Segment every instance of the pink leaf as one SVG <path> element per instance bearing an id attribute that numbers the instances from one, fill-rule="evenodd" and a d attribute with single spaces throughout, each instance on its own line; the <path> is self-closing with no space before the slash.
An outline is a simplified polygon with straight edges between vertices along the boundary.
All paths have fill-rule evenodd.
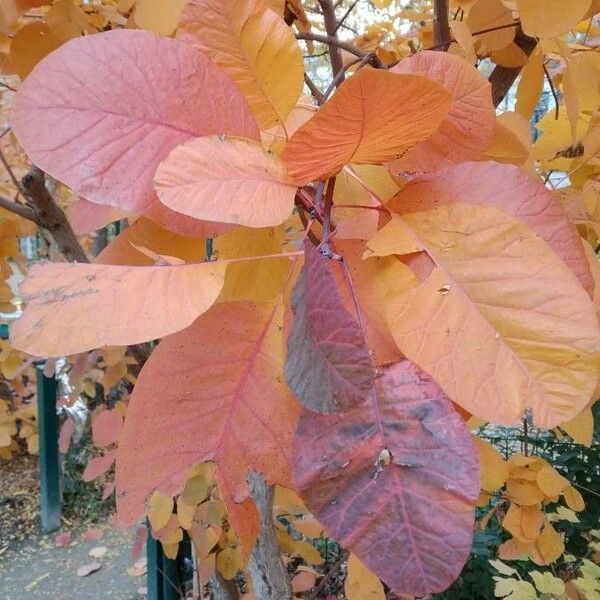
<path id="1" fill-rule="evenodd" d="M 294 472 L 295 486 L 317 519 L 340 544 L 355 553 L 363 563 L 396 592 L 418 596 L 445 590 L 458 575 L 470 552 L 474 517 L 474 504 L 479 492 L 479 471 L 477 455 L 468 429 L 447 398 L 430 378 L 409 361 L 403 361 L 382 369 L 382 375 L 376 379 L 376 390 L 370 402 L 338 415 L 319 415 L 305 410 L 300 419 L 294 440 Z"/>
<path id="2" fill-rule="evenodd" d="M 330 259 L 326 258 L 311 243 L 305 242 L 305 266 L 294 291 L 292 299 L 292 307 L 294 311 L 294 322 L 288 341 L 288 348 L 285 372 L 288 385 L 302 403 L 313 411 L 329 413 L 347 410 L 367 399 L 373 387 L 373 371 L 371 361 L 360 326 L 344 307 L 333 273 Z"/>
<path id="3" fill-rule="evenodd" d="M 171 211 L 159 202 L 152 188 L 152 179 L 157 166 L 172 148 L 193 137 L 226 134 L 258 139 L 258 128 L 249 106 L 233 82 L 207 58 L 191 45 L 146 31 L 126 29 L 72 39 L 41 61 L 22 85 L 11 110 L 11 125 L 20 143 L 34 163 L 90 201 L 113 206 L 147 216 L 183 234 L 201 235 L 218 230 L 220 225 L 200 223 Z"/>
<path id="4" fill-rule="evenodd" d="M 128 217 L 129 213 L 108 205 L 94 203 L 80 197 L 78 200 L 69 205 L 66 211 L 67 217 L 76 235 L 83 235 L 91 233 L 117 220 Z"/>
<path id="5" fill-rule="evenodd" d="M 94 444 L 99 447 L 104 447 L 109 445 L 118 441 L 118 438 L 123 425 L 123 417 L 120 411 L 115 409 L 111 410 L 105 410 L 96 415 L 92 424 L 92 434 Z"/>
<path id="6" fill-rule="evenodd" d="M 315 584 L 316 578 L 315 574 L 309 572 L 303 571 L 294 576 L 291 582 L 292 586 L 293 593 L 301 593 L 309 590 L 313 588 Z"/>
<path id="7" fill-rule="evenodd" d="M 110 482 L 104 487 L 102 497 L 102 501 L 105 501 L 114 493 L 115 489 L 115 482 L 114 480 Z"/>
<path id="8" fill-rule="evenodd" d="M 63 532 L 57 534 L 54 539 L 56 546 L 61 547 L 65 547 L 70 544 L 72 540 L 72 536 L 71 532 Z"/>
<path id="9" fill-rule="evenodd" d="M 69 418 L 67 418 L 62 425 L 60 429 L 59 440 L 58 439 L 59 446 L 59 450 L 62 454 L 66 454 L 70 446 L 71 439 L 75 431 L 75 427 L 73 421 Z"/>
<path id="10" fill-rule="evenodd" d="M 397 195 L 387 203 L 387 207 L 400 214 L 425 211 L 437 206 L 457 202 L 488 205 L 500 209 L 516 218 L 535 231 L 557 253 L 573 272 L 590 295 L 593 289 L 593 280 L 581 240 L 573 222 L 567 215 L 552 193 L 537 180 L 516 166 L 489 162 L 469 162 L 415 178 Z"/>
<path id="11" fill-rule="evenodd" d="M 90 528 L 84 532 L 82 537 L 84 542 L 95 541 L 100 540 L 103 536 L 104 532 L 100 529 L 96 528 Z"/>
<path id="12" fill-rule="evenodd" d="M 82 477 L 84 481 L 91 481 L 99 477 L 108 471 L 114 462 L 116 457 L 116 450 L 112 450 L 103 455 L 92 458 L 84 470 Z"/>

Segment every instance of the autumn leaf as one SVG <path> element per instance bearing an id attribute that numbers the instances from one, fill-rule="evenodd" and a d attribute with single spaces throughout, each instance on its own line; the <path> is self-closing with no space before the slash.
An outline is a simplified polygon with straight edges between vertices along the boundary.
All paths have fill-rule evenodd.
<path id="1" fill-rule="evenodd" d="M 186 0 L 137 0 L 135 7 L 134 18 L 135 22 L 140 28 L 149 30 L 160 34 L 167 35 L 172 34 L 177 26 L 178 21 L 182 11 L 186 3 Z"/>
<path id="2" fill-rule="evenodd" d="M 10 48 L 10 58 L 17 74 L 24 80 L 42 59 L 62 45 L 63 41 L 54 35 L 47 24 L 43 22 L 33 22 L 27 24 L 18 30 L 12 40 Z"/>
<path id="3" fill-rule="evenodd" d="M 477 160 L 481 157 L 493 135 L 495 118 L 495 113 L 491 95 L 491 86 L 476 68 L 468 64 L 461 58 L 443 52 L 423 51 L 401 61 L 391 70 L 396 73 L 422 75 L 441 84 L 452 93 L 452 103 L 438 130 L 433 133 L 430 138 L 417 145 L 391 164 L 393 171 L 432 171 L 440 167 L 470 160 Z"/>
<path id="4" fill-rule="evenodd" d="M 323 256 L 308 240 L 304 245 L 305 257 L 305 266 L 292 295 L 292 308 L 294 312 L 294 323 L 289 336 L 285 372 L 288 385 L 301 402 L 310 409 L 318 412 L 329 413 L 347 410 L 367 400 L 373 389 L 373 368 L 363 333 L 359 324 L 347 311 L 342 302 L 332 270 L 331 260 Z"/>
<path id="5" fill-rule="evenodd" d="M 34 264 L 20 289 L 28 304 L 23 314 L 11 327 L 11 342 L 14 347 L 36 356 L 62 356 L 108 346 L 123 346 L 153 340 L 185 328 L 214 303 L 223 286 L 226 264 L 213 263 L 173 266 L 146 267 L 58 263 Z"/>
<path id="6" fill-rule="evenodd" d="M 508 466 L 496 448 L 486 441 L 478 437 L 474 437 L 474 442 L 479 456 L 481 480 L 481 489 L 489 492 L 493 492 L 497 490 L 505 483 L 508 478 L 509 474 Z"/>
<path id="7" fill-rule="evenodd" d="M 131 224 L 107 245 L 94 260 L 95 264 L 152 266 L 156 264 L 148 255 L 141 252 L 138 248 L 145 248 L 158 254 L 176 257 L 187 262 L 197 263 L 204 261 L 206 256 L 204 240 L 187 237 L 163 228 L 150 220 L 142 217 Z"/>
<path id="8" fill-rule="evenodd" d="M 347 563 L 347 573 L 344 585 L 344 590 L 347 600 L 385 600 L 385 594 L 383 586 L 379 578 L 369 571 L 366 567 L 354 554 L 350 554 Z"/>
<path id="9" fill-rule="evenodd" d="M 103 475 L 111 468 L 115 461 L 116 457 L 116 450 L 109 450 L 103 455 L 96 456 L 91 459 L 84 470 L 82 476 L 83 481 L 89 482 Z"/>
<path id="10" fill-rule="evenodd" d="M 435 264 L 419 286 L 389 301 L 385 309 L 392 334 L 401 351 L 429 373 L 449 396 L 469 412 L 484 420 L 508 424 L 519 424 L 527 408 L 538 426 L 550 428 L 573 417 L 588 403 L 598 378 L 598 345 L 600 330 L 591 300 L 565 265 L 536 234 L 505 213 L 489 206 L 455 202 L 420 212 L 405 213 L 402 217 L 425 247 Z M 477 355 L 477 361 L 463 359 Z"/>
<path id="11" fill-rule="evenodd" d="M 288 178 L 284 163 L 278 158 L 266 151 L 257 143 L 250 140 L 213 136 L 193 139 L 175 148 L 158 167 L 154 179 L 155 188 L 162 203 L 174 211 L 201 220 L 229 223 L 255 227 L 266 227 L 280 224 L 288 218 L 293 210 L 296 187 Z"/>
<path id="12" fill-rule="evenodd" d="M 121 219 L 126 218 L 131 214 L 109 205 L 97 204 L 89 201 L 83 198 L 79 198 L 68 205 L 65 213 L 76 235 L 83 235 L 91 233 Z"/>
<path id="13" fill-rule="evenodd" d="M 341 85 L 331 99 L 308 121 L 295 132 L 282 154 L 292 178 L 300 185 L 313 181 L 328 178 L 338 173 L 346 163 L 376 164 L 395 159 L 401 156 L 410 148 L 429 137 L 438 127 L 444 118 L 451 103 L 451 94 L 443 86 L 420 75 L 404 75 L 368 68 L 363 68 Z"/>
<path id="14" fill-rule="evenodd" d="M 294 482 L 309 508 L 336 541 L 352 552 L 373 572 L 396 592 L 420 596 L 443 590 L 457 577 L 470 551 L 474 515 L 473 506 L 479 492 L 479 479 L 477 458 L 468 429 L 434 382 L 408 360 L 382 369 L 370 401 L 338 415 L 321 415 L 304 409 L 294 439 Z"/>
<path id="15" fill-rule="evenodd" d="M 386 205 L 390 210 L 400 213 L 420 212 L 436 206 L 456 202 L 494 206 L 513 216 L 535 231 L 570 268 L 591 296 L 593 288 L 593 279 L 583 246 L 578 233 L 572 221 L 558 203 L 551 192 L 533 178 L 514 166 L 487 162 L 471 162 L 439 171 L 435 174 L 418 176 Z M 471 185 L 473 181 L 479 182 L 476 186 Z"/>
<path id="16" fill-rule="evenodd" d="M 546 0 L 542 3 L 537 0 L 516 0 L 523 30 L 529 36 L 541 38 L 552 38 L 568 32 L 573 28 L 583 19 L 591 5 L 591 0 L 571 0 L 567 4 L 562 0 Z"/>
<path id="17" fill-rule="evenodd" d="M 156 489 L 167 495 L 174 495 L 182 490 L 189 466 L 208 460 L 214 460 L 220 488 L 225 484 L 230 508 L 248 497 L 246 475 L 250 469 L 263 473 L 268 481 L 290 485 L 290 443 L 298 412 L 297 404 L 283 383 L 283 342 L 281 328 L 273 321 L 272 306 L 247 303 L 217 304 L 189 328 L 162 341 L 141 372 L 131 398 L 118 450 L 117 485 L 118 521 L 124 525 L 132 523 L 143 513 L 145 500 Z"/>
<path id="18" fill-rule="evenodd" d="M 95 416 L 92 422 L 92 438 L 95 445 L 99 447 L 104 447 L 117 442 L 123 423 L 123 415 L 116 409 L 104 410 Z"/>
<path id="19" fill-rule="evenodd" d="M 292 31 L 279 16 L 261 0 L 190 0 L 187 5 L 179 22 L 177 37 L 185 41 L 198 44 L 202 51 L 230 76 L 240 89 L 250 105 L 261 128 L 266 129 L 276 123 L 282 123 L 297 101 L 302 91 L 303 83 L 303 65 L 301 53 Z"/>
<path id="20" fill-rule="evenodd" d="M 147 216 L 169 228 L 184 234 L 206 231 L 189 218 L 170 211 L 159 202 L 152 188 L 153 172 L 171 149 L 189 139 L 204 135 L 239 135 L 253 139 L 258 139 L 258 130 L 249 106 L 230 79 L 191 45 L 144 31 L 116 30 L 72 40 L 44 59 L 22 86 L 12 106 L 11 125 L 20 143 L 37 166 L 62 181 L 83 197 L 100 204 L 107 204 Z"/>

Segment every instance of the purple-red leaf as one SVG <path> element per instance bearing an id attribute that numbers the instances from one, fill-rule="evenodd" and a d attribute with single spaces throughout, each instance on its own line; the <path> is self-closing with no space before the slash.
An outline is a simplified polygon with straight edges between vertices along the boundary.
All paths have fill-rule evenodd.
<path id="1" fill-rule="evenodd" d="M 367 400 L 373 388 L 373 371 L 370 356 L 360 326 L 346 309 L 340 296 L 335 278 L 331 270 L 331 261 L 323 256 L 311 243 L 305 242 L 305 265 L 292 295 L 292 306 L 294 313 L 294 323 L 289 337 L 285 372 L 288 385 L 301 402 L 307 407 L 317 412 L 330 413 L 347 410 Z"/>
<path id="2" fill-rule="evenodd" d="M 258 127 L 247 102 L 232 81 L 206 57 L 191 45 L 148 32 L 149 31 L 119 30 L 73 39 L 42 60 L 22 85 L 11 110 L 11 125 L 19 141 L 33 162 L 89 200 L 101 204 L 106 204 L 147 216 L 169 228 L 188 235 L 215 234 L 215 224 L 203 224 L 169 210 L 158 201 L 152 186 L 152 179 L 157 166 L 175 146 L 197 136 L 228 134 L 258 139 Z"/>
<path id="3" fill-rule="evenodd" d="M 397 593 L 420 596 L 445 590 L 458 575 L 470 552 L 474 517 L 474 504 L 479 492 L 479 471 L 477 454 L 467 427 L 453 409 L 449 400 L 432 380 L 410 361 L 402 361 L 384 369 L 376 381 L 376 389 L 371 401 L 339 415 L 320 415 L 304 409 L 294 439 L 294 485 L 319 521 L 340 544 L 350 550 Z"/>

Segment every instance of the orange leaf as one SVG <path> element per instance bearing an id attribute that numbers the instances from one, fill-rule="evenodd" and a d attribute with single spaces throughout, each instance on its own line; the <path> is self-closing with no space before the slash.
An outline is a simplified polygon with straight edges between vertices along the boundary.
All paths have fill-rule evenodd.
<path id="1" fill-rule="evenodd" d="M 539 487 L 548 498 L 553 498 L 559 495 L 570 483 L 563 477 L 551 466 L 547 466 L 540 470 L 537 475 L 537 484 Z"/>
<path id="2" fill-rule="evenodd" d="M 438 127 L 448 111 L 451 101 L 451 94 L 442 85 L 418 75 L 404 75 L 368 68 L 363 68 L 341 85 L 331 99 L 308 121 L 297 130 L 284 150 L 282 156 L 287 165 L 291 176 L 300 185 L 330 177 L 338 173 L 346 163 L 377 164 L 398 158 L 416 144 L 428 138 Z"/>
<path id="3" fill-rule="evenodd" d="M 438 130 L 427 140 L 417 145 L 391 164 L 393 171 L 432 171 L 440 167 L 465 161 L 480 159 L 491 139 L 494 131 L 495 113 L 491 95 L 491 86 L 476 68 L 468 64 L 461 58 L 442 52 L 424 51 L 400 61 L 391 71 L 397 73 L 422 75 L 441 84 L 452 93 L 452 103 Z"/>
<path id="4" fill-rule="evenodd" d="M 348 600 L 385 600 L 386 597 L 383 586 L 379 578 L 368 569 L 354 554 L 350 554 L 347 565 L 347 574 L 344 586 L 345 595 Z"/>
<path id="5" fill-rule="evenodd" d="M 285 386 L 283 372 L 283 338 L 281 328 L 274 322 L 271 307 L 239 302 L 216 305 L 187 329 L 163 340 L 143 368 L 131 398 L 118 450 L 117 488 L 118 518 L 122 524 L 131 523 L 143 513 L 144 501 L 155 488 L 173 496 L 182 489 L 189 466 L 214 459 L 220 487 L 231 511 L 233 503 L 241 503 L 249 496 L 245 477 L 250 469 L 263 473 L 268 481 L 290 486 L 289 446 L 299 407 Z"/>
<path id="6" fill-rule="evenodd" d="M 488 492 L 492 492 L 500 488 L 506 482 L 509 473 L 507 464 L 500 454 L 490 443 L 475 436 L 474 441 L 479 454 L 481 483 L 481 489 Z"/>
<path id="7" fill-rule="evenodd" d="M 181 16 L 176 38 L 199 45 L 204 54 L 228 74 L 246 97 L 262 129 L 283 121 L 295 104 L 302 91 L 303 83 L 303 63 L 300 49 L 292 31 L 281 18 L 261 0 L 190 0 Z"/>
<path id="8" fill-rule="evenodd" d="M 296 187 L 288 179 L 285 166 L 280 159 L 264 150 L 258 143 L 240 138 L 227 138 L 220 136 L 195 138 L 175 148 L 158 167 L 154 181 L 155 188 L 162 203 L 177 212 L 202 220 L 239 224 L 254 227 L 266 227 L 280 224 L 287 219 L 293 210 Z"/>
<path id="9" fill-rule="evenodd" d="M 563 494 L 568 507 L 577 512 L 583 511 L 585 508 L 585 503 L 583 498 L 581 494 L 578 490 L 573 487 L 569 485 L 563 490 Z"/>
<path id="10" fill-rule="evenodd" d="M 561 536 L 554 528 L 551 523 L 546 523 L 537 541 L 537 546 L 546 564 L 550 564 L 559 558 L 564 553 L 564 543 Z"/>
<path id="11" fill-rule="evenodd" d="M 591 300 L 564 264 L 535 233 L 496 208 L 457 202 L 419 213 L 406 213 L 403 218 L 427 248 L 428 253 L 437 264 L 434 269 L 418 287 L 388 301 L 385 309 L 392 334 L 401 351 L 430 374 L 451 398 L 472 414 L 488 421 L 510 424 L 519 423 L 526 408 L 530 408 L 536 425 L 549 428 L 567 420 L 579 412 L 589 401 L 598 377 L 598 346 L 600 331 Z"/>
<path id="12" fill-rule="evenodd" d="M 33 22 L 25 25 L 16 33 L 12 40 L 10 52 L 10 59 L 18 75 L 24 80 L 40 60 L 62 45 L 63 41 L 55 36 L 51 31 L 47 24 L 43 22 Z"/>
<path id="13" fill-rule="evenodd" d="M 210 263 L 178 266 L 138 267 L 85 264 L 34 264 L 20 290 L 28 304 L 22 316 L 11 328 L 11 341 L 14 347 L 37 356 L 62 356 L 108 346 L 122 346 L 153 340 L 185 328 L 214 303 L 223 286 L 226 264 Z"/>

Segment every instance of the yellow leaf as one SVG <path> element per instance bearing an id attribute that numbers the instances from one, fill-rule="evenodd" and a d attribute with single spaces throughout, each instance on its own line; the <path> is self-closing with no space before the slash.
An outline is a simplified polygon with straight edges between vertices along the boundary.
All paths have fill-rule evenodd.
<path id="1" fill-rule="evenodd" d="M 344 590 L 347 600 L 385 600 L 386 597 L 383 586 L 379 578 L 368 569 L 354 554 L 350 554 L 347 563 L 347 574 L 344 585 Z"/>
<path id="2" fill-rule="evenodd" d="M 543 87 L 545 74 L 543 67 L 544 56 L 539 52 L 535 52 L 530 57 L 528 62 L 521 72 L 521 78 L 518 85 L 516 95 L 516 112 L 528 119 L 530 118 L 539 101 Z"/>
<path id="3" fill-rule="evenodd" d="M 564 597 L 565 593 L 565 584 L 563 580 L 553 575 L 548 570 L 542 573 L 537 571 L 529 571 L 529 575 L 532 579 L 537 589 L 540 593 L 551 594 L 555 597 Z"/>
<path id="4" fill-rule="evenodd" d="M 32 435 L 27 438 L 27 445 L 28 453 L 34 455 L 38 454 L 39 450 L 39 436 L 37 433 Z"/>
<path id="5" fill-rule="evenodd" d="M 374 257 L 376 256 L 383 257 L 393 255 L 405 255 L 410 254 L 424 250 L 424 246 L 418 238 L 414 234 L 410 228 L 402 218 L 393 214 L 391 220 L 370 239 L 367 244 L 367 249 L 364 254 L 364 258 Z"/>
<path id="6" fill-rule="evenodd" d="M 473 438 L 479 455 L 480 466 L 481 488 L 489 493 L 497 490 L 506 482 L 509 473 L 507 464 L 499 452 L 489 443 L 476 436 Z"/>
<path id="7" fill-rule="evenodd" d="M 497 27 L 497 30 L 474 36 L 476 50 L 480 55 L 505 48 L 513 41 L 515 35 L 516 27 L 509 26 L 514 20 L 511 11 L 504 3 L 499 0 L 478 0 L 469 10 L 467 19 L 467 23 L 472 33 Z"/>
<path id="8" fill-rule="evenodd" d="M 164 35 L 168 35 L 172 34 L 176 27 L 180 15 L 187 0 L 137 0 L 134 16 L 135 23 L 142 29 L 146 29 Z"/>
<path id="9" fill-rule="evenodd" d="M 163 543 L 162 545 L 163 551 L 166 557 L 172 560 L 176 560 L 179 548 L 179 542 L 174 542 L 172 543 Z"/>
<path id="10" fill-rule="evenodd" d="M 172 513 L 174 504 L 172 498 L 163 494 L 159 490 L 155 490 L 148 500 L 148 518 L 152 527 L 153 531 L 157 532 L 164 528 L 168 523 Z"/>
<path id="11" fill-rule="evenodd" d="M 551 38 L 566 33 L 577 25 L 585 16 L 591 4 L 591 0 L 570 0 L 566 2 L 562 0 L 516 0 L 523 30 L 528 36 L 543 38 Z"/>
<path id="12" fill-rule="evenodd" d="M 593 439 L 594 421 L 593 414 L 590 408 L 586 408 L 574 418 L 567 422 L 560 425 L 560 428 L 564 430 L 574 441 L 590 448 Z"/>
<path id="13" fill-rule="evenodd" d="M 577 512 L 582 512 L 585 508 L 585 503 L 583 498 L 579 491 L 570 485 L 563 490 L 563 494 L 566 502 L 570 509 Z"/>
<path id="14" fill-rule="evenodd" d="M 522 165 L 528 160 L 531 150 L 530 134 L 528 124 L 527 129 L 529 137 L 528 141 L 524 143 L 517 131 L 513 131 L 510 125 L 506 125 L 508 118 L 513 117 L 513 121 L 522 117 L 514 113 L 504 113 L 496 120 L 493 137 L 486 151 L 484 158 L 494 160 L 498 162 L 505 163 L 514 164 L 518 166 Z"/>
<path id="15" fill-rule="evenodd" d="M 313 518 L 314 519 L 298 520 L 293 521 L 293 527 L 298 531 L 308 538 L 319 538 L 326 532 L 322 526 L 317 520 Z"/>
<path id="16" fill-rule="evenodd" d="M 262 260 L 235 262 L 230 264 L 227 270 L 224 287 L 217 301 L 224 302 L 243 300 L 251 300 L 255 302 L 266 302 L 276 297 L 281 291 L 284 280 L 292 264 L 288 258 L 271 258 Z M 218 260 L 256 256 L 279 254 L 284 252 L 282 244 L 284 238 L 283 227 L 255 229 L 239 227 L 234 230 L 219 237 L 214 240 L 214 252 Z"/>
<path id="17" fill-rule="evenodd" d="M 291 556 L 296 555 L 301 557 L 310 564 L 319 565 L 323 563 L 324 561 L 319 552 L 313 545 L 308 542 L 301 540 L 296 540 L 291 536 L 284 529 L 278 525 L 276 528 L 276 537 L 282 551 Z"/>
<path id="18" fill-rule="evenodd" d="M 216 568 L 223 577 L 224 579 L 229 580 L 233 579 L 236 575 L 239 568 L 237 552 L 236 552 L 235 548 L 228 547 L 216 553 Z"/>
<path id="19" fill-rule="evenodd" d="M 545 495 L 538 487 L 538 486 L 527 481 L 513 479 L 509 479 L 506 488 L 508 497 L 514 502 L 520 505 L 526 506 L 536 504 L 545 499 Z"/>
<path id="20" fill-rule="evenodd" d="M 52 4 L 46 18 L 46 22 L 54 36 L 64 42 L 80 36 L 89 29 L 89 18 L 79 5 L 70 0 L 58 0 Z"/>
<path id="21" fill-rule="evenodd" d="M 386 303 L 385 310 L 390 330 L 400 350 L 432 376 L 449 397 L 470 413 L 488 421 L 517 424 L 527 406 L 531 408 L 534 421 L 543 427 L 552 427 L 578 413 L 591 396 L 598 378 L 598 345 L 600 330 L 591 300 L 572 273 L 539 237 L 518 221 L 495 207 L 457 202 L 438 206 L 422 212 L 405 212 L 402 217 L 437 265 L 420 285 Z M 575 326 L 573 303 L 575 297 L 586 316 Z M 531 293 L 537 297 L 536 306 L 544 305 L 544 312 L 532 310 Z M 576 385 L 570 369 L 576 364 L 578 373 Z M 460 357 L 477 355 L 477 361 L 462 361 Z M 557 394 L 556 381 L 561 371 L 562 386 Z M 397 197 L 397 207 L 402 207 L 403 190 Z M 568 410 L 566 402 L 566 389 L 571 383 Z M 531 504 L 541 501 L 528 494 Z M 545 277 L 538 279 L 533 275 L 543 271 Z M 557 337 L 562 341 L 549 351 Z M 525 292 L 523 281 L 530 281 Z"/>
<path id="22" fill-rule="evenodd" d="M 176 37 L 199 44 L 203 51 L 234 80 L 248 101 L 262 130 L 276 123 L 282 123 L 297 101 L 303 89 L 303 61 L 301 52 L 292 31 L 278 15 L 262 0 L 191 0 L 182 13 Z"/>
<path id="23" fill-rule="evenodd" d="M 564 553 L 564 543 L 560 535 L 550 523 L 546 523 L 537 541 L 537 545 L 542 556 L 546 564 L 550 564 L 559 558 Z"/>
<path id="24" fill-rule="evenodd" d="M 514 42 L 502 49 L 491 52 L 491 58 L 496 64 L 507 67 L 516 68 L 524 66 L 528 61 L 528 55 Z"/>
<path id="25" fill-rule="evenodd" d="M 535 589 L 529 582 L 510 578 L 493 577 L 496 583 L 495 584 L 494 593 L 496 597 L 506 597 L 512 600 L 536 600 L 537 596 Z"/>

